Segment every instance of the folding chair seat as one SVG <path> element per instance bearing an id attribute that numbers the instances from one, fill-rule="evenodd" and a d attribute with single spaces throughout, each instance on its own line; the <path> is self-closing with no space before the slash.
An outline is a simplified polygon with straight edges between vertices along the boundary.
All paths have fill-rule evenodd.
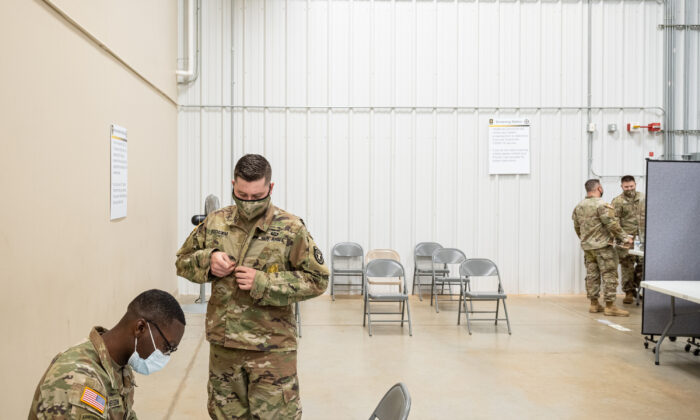
<path id="1" fill-rule="evenodd" d="M 389 259 L 375 259 L 367 263 L 365 270 L 365 281 L 371 278 L 381 281 L 384 279 L 398 279 L 403 282 L 403 287 L 397 288 L 394 284 L 393 289 L 376 290 L 370 287 L 369 283 L 365 285 L 364 305 L 363 316 L 363 326 L 368 325 L 369 335 L 372 336 L 372 315 L 402 315 L 400 320 L 389 319 L 375 320 L 373 322 L 400 322 L 403 327 L 406 314 L 409 327 L 409 335 L 412 335 L 412 324 L 404 269 L 400 262 Z M 399 303 L 399 312 L 372 312 L 372 302 L 379 303 L 394 302 Z"/>

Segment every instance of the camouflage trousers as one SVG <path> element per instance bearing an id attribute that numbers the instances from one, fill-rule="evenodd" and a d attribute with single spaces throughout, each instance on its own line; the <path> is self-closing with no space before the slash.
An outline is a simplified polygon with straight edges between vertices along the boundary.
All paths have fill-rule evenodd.
<path id="1" fill-rule="evenodd" d="M 302 411 L 299 396 L 299 389 L 296 371 L 296 351 L 286 352 L 268 352 L 233 349 L 211 344 L 210 349 L 208 392 L 208 409 L 210 417 L 216 419 L 300 419 Z"/>
<path id="2" fill-rule="evenodd" d="M 616 298 L 616 291 L 618 283 L 617 269 L 618 263 L 618 255 L 615 249 L 611 246 L 598 249 L 584 251 L 584 258 L 586 269 L 586 285 L 587 295 L 589 299 L 598 299 L 601 291 L 601 277 L 604 287 L 604 297 L 606 302 L 614 302 Z"/>
<path id="3" fill-rule="evenodd" d="M 625 292 L 629 292 L 636 291 L 641 281 L 643 272 L 643 259 L 644 258 L 629 254 L 627 249 L 617 249 L 621 271 L 621 276 L 622 290 Z"/>

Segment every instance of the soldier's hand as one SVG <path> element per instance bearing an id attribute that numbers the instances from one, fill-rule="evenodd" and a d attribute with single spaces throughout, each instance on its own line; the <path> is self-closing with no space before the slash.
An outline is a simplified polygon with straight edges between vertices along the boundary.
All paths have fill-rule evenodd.
<path id="1" fill-rule="evenodd" d="M 219 251 L 212 253 L 210 263 L 211 272 L 214 276 L 219 277 L 224 277 L 230 275 L 234 270 L 236 266 L 235 262 L 231 260 L 227 254 L 223 252 Z"/>
<path id="2" fill-rule="evenodd" d="M 242 290 L 249 290 L 252 288 L 255 277 L 257 270 L 247 267 L 241 266 L 235 267 L 235 277 L 239 287 Z"/>

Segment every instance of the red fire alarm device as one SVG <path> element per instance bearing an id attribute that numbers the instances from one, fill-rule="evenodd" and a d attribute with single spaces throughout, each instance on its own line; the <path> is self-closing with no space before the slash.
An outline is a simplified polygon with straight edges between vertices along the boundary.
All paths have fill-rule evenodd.
<path id="1" fill-rule="evenodd" d="M 661 131 L 661 124 L 657 122 L 658 123 L 651 123 L 645 126 L 638 123 L 627 123 L 627 130 L 628 132 L 637 131 L 640 129 L 646 128 L 650 132 L 657 132 Z"/>

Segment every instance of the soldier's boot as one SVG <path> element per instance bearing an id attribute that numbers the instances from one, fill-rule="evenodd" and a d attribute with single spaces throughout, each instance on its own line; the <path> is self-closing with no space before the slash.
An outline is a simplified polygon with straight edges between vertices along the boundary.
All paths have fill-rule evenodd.
<path id="1" fill-rule="evenodd" d="M 604 314 L 607 316 L 622 316 L 624 317 L 629 316 L 629 312 L 616 307 L 613 302 L 606 302 L 606 306 L 604 310 Z"/>
<path id="2" fill-rule="evenodd" d="M 636 297 L 634 292 L 632 291 L 627 291 L 626 294 L 625 298 L 623 299 L 623 303 L 626 304 L 630 304 L 634 302 L 635 297 Z"/>
<path id="3" fill-rule="evenodd" d="M 594 313 L 603 312 L 604 310 L 603 306 L 599 303 L 598 299 L 591 299 L 591 304 L 589 310 L 590 313 Z"/>

